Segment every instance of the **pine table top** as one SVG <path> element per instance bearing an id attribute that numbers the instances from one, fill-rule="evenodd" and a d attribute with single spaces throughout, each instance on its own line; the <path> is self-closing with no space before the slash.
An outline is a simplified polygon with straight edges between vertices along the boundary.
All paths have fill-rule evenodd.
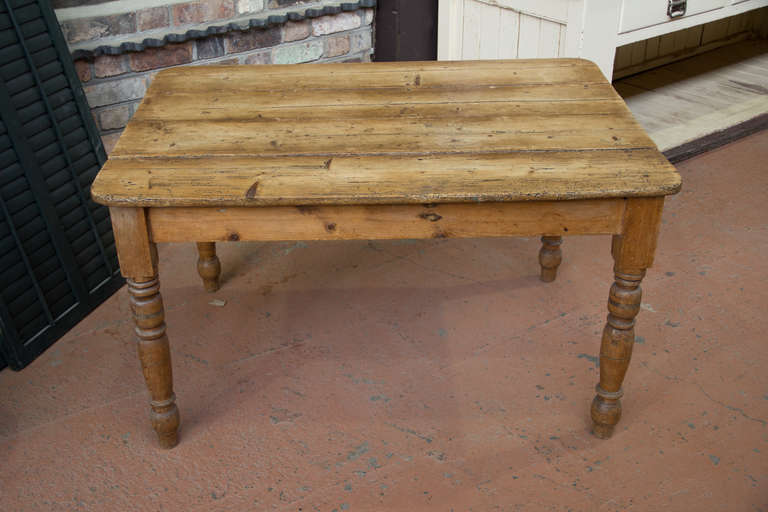
<path id="1" fill-rule="evenodd" d="M 190 66 L 163 70 L 155 77 L 145 97 L 92 186 L 94 200 L 112 206 L 233 206 L 401 204 L 526 201 L 661 196 L 678 192 L 681 178 L 631 115 L 624 102 L 594 64 L 577 58 L 495 61 L 316 64 L 285 66 Z"/>

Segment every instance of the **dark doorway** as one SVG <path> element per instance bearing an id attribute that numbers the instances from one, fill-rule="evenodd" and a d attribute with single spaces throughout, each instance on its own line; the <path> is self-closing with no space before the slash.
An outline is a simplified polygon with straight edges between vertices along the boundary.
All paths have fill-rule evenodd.
<path id="1" fill-rule="evenodd" d="M 404 61 L 437 60 L 437 34 L 438 0 L 378 0 L 377 5 L 375 24 L 375 61 Z"/>

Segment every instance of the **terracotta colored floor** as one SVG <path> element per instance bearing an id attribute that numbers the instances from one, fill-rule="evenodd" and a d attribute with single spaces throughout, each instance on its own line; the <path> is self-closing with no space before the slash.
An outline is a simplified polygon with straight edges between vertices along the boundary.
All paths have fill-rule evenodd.
<path id="1" fill-rule="evenodd" d="M 683 191 L 668 201 L 656 264 L 647 277 L 634 358 L 625 386 L 624 416 L 613 440 L 602 441 L 590 436 L 588 409 L 597 375 L 596 358 L 612 273 L 608 237 L 567 238 L 559 280 L 549 286 L 537 280 L 538 239 L 253 244 L 221 245 L 224 287 L 215 295 L 204 294 L 196 276 L 194 248 L 180 245 L 161 247 L 161 272 L 182 422 L 182 443 L 172 451 L 159 451 L 147 419 L 148 402 L 135 354 L 125 290 L 117 294 L 23 372 L 0 372 L 0 510 L 279 510 L 283 511 L 442 510 L 643 510 L 768 510 L 768 347 L 766 336 L 768 225 L 768 131 L 681 164 Z M 223 308 L 208 304 L 214 297 L 227 301 Z"/>

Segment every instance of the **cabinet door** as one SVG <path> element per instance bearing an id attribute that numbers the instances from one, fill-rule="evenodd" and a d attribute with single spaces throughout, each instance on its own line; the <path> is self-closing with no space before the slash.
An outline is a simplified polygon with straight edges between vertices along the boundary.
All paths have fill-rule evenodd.
<path id="1" fill-rule="evenodd" d="M 694 15 L 722 8 L 730 4 L 732 0 L 687 0 L 686 5 L 685 15 L 673 18 L 667 15 L 669 0 L 623 0 L 619 33 L 624 33 L 664 23 L 674 24 L 677 20 Z M 674 26 L 670 26 L 669 32 L 676 30 Z"/>

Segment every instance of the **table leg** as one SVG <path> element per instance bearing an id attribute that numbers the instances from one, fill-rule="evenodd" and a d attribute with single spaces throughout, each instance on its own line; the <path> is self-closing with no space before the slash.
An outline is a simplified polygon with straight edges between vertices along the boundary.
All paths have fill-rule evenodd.
<path id="1" fill-rule="evenodd" d="M 641 298 L 640 283 L 645 273 L 644 269 L 625 273 L 617 267 L 615 271 L 615 281 L 610 290 L 608 305 L 609 313 L 602 337 L 600 353 L 600 380 L 596 388 L 596 395 L 591 406 L 591 415 L 594 423 L 593 432 L 598 438 L 609 438 L 621 415 L 621 406 L 620 399 L 623 394 L 622 385 L 631 357 L 635 336 L 634 331 L 635 317 L 639 311 Z"/>
<path id="2" fill-rule="evenodd" d="M 159 438 L 160 445 L 164 448 L 173 448 L 178 442 L 178 429 L 180 418 L 174 395 L 169 343 L 166 331 L 162 298 L 159 292 L 159 280 L 155 277 L 146 281 L 127 280 L 131 306 L 136 327 L 135 331 L 137 336 L 139 356 L 145 380 L 150 393 L 151 422 Z"/>
<path id="3" fill-rule="evenodd" d="M 216 292 L 219 288 L 219 279 L 221 271 L 221 265 L 216 253 L 215 242 L 198 242 L 197 246 L 199 258 L 197 264 L 197 270 L 204 283 L 205 290 L 209 292 Z"/>
<path id="4" fill-rule="evenodd" d="M 610 437 L 621 416 L 621 398 L 623 394 L 622 384 L 630 362 L 635 338 L 634 328 L 636 316 L 640 309 L 642 292 L 640 286 L 646 271 L 652 264 L 660 222 L 663 198 L 629 199 L 625 213 L 624 233 L 613 237 L 612 249 L 615 279 L 609 293 L 607 322 L 603 332 L 600 353 L 600 377 L 591 409 L 594 436 L 605 439 Z"/>
<path id="5" fill-rule="evenodd" d="M 562 260 L 562 252 L 560 248 L 563 240 L 561 236 L 541 236 L 542 246 L 539 253 L 539 260 L 541 267 L 540 279 L 545 282 L 551 282 L 555 280 L 558 268 Z"/>
<path id="6" fill-rule="evenodd" d="M 169 344 L 165 326 L 163 302 L 159 290 L 156 246 L 150 239 L 146 210 L 142 208 L 112 207 L 110 212 L 122 276 L 127 277 L 128 289 L 138 345 L 138 352 L 146 384 L 150 394 L 150 419 L 163 448 L 172 448 L 178 443 L 179 412 L 175 402 Z"/>

